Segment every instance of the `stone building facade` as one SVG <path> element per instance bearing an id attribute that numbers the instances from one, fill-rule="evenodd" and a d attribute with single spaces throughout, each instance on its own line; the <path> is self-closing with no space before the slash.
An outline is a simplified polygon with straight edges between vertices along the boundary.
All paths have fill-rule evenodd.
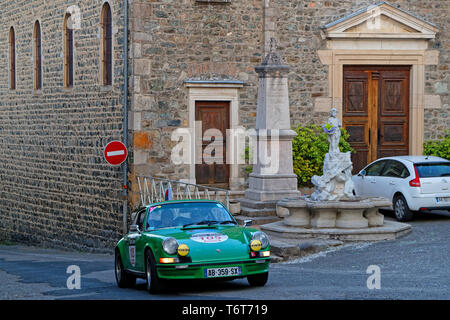
<path id="1" fill-rule="evenodd" d="M 92 248 L 108 248 L 121 233 L 122 191 L 122 171 L 106 164 L 103 158 L 103 146 L 111 140 L 122 140 L 123 105 L 122 101 L 123 69 L 122 53 L 123 33 L 122 1 L 116 0 L 109 1 L 113 18 L 114 78 L 111 86 L 102 86 L 100 79 L 100 19 L 103 1 L 39 1 L 4 1 L 0 2 L 2 9 L 0 16 L 0 176 L 2 183 L 0 189 L 0 238 L 37 244 L 84 250 Z M 64 87 L 64 17 L 73 4 L 80 9 L 81 25 L 73 30 L 74 54 L 74 69 L 73 86 L 69 88 Z M 41 25 L 42 89 L 35 91 L 33 83 L 33 26 L 37 20 Z M 9 81 L 9 47 L 8 35 L 12 26 L 15 32 L 16 70 L 16 88 L 11 91 Z"/>
<path id="2" fill-rule="evenodd" d="M 199 167 L 194 165 L 176 166 L 170 163 L 171 150 L 175 143 L 169 138 L 174 129 L 180 127 L 192 127 L 198 116 L 199 101 L 224 101 L 229 103 L 229 128 L 240 126 L 250 128 L 255 126 L 258 79 L 254 68 L 261 62 L 271 37 L 278 39 L 280 54 L 291 68 L 289 76 L 289 90 L 292 126 L 311 123 L 324 123 L 331 107 L 336 107 L 344 124 L 353 135 L 360 157 L 353 159 L 361 165 L 381 156 L 398 153 L 421 154 L 424 140 L 439 138 L 450 127 L 448 86 L 450 81 L 449 66 L 450 41 L 448 33 L 450 3 L 446 1 L 421 1 L 395 0 L 388 3 L 370 0 L 317 1 L 309 0 L 202 1 L 185 0 L 181 1 L 132 1 L 131 62 L 134 68 L 132 84 L 132 108 L 130 112 L 130 128 L 134 132 L 135 146 L 130 180 L 134 182 L 134 176 L 149 173 L 177 179 L 183 178 L 199 183 Z M 348 66 L 363 66 L 360 72 L 379 74 L 369 67 L 380 66 L 381 79 L 369 82 L 394 93 L 380 92 L 380 97 L 396 95 L 395 91 L 402 87 L 403 118 L 394 110 L 387 110 L 388 117 L 376 125 L 374 112 L 365 109 L 363 122 L 351 127 L 352 116 L 345 119 L 345 96 L 358 89 L 358 83 L 345 93 L 344 72 Z M 230 189 L 242 189 L 242 167 L 230 165 L 228 180 Z M 383 149 L 369 143 L 369 130 L 373 136 L 378 134 L 378 140 L 386 144 Z M 402 84 L 386 77 L 398 77 L 399 72 L 406 76 Z M 400 67 L 395 75 L 386 66 Z M 137 185 L 133 184 L 133 191 L 137 191 Z"/>
<path id="3" fill-rule="evenodd" d="M 289 86 L 291 125 L 325 122 L 331 107 L 337 107 L 344 124 L 355 123 L 354 136 L 362 139 L 361 154 L 377 157 L 377 147 L 368 143 L 368 131 L 391 128 L 393 146 L 400 138 L 408 153 L 421 154 L 423 140 L 439 138 L 450 128 L 449 108 L 450 54 L 449 20 L 450 2 L 438 0 L 392 0 L 388 3 L 370 0 L 128 0 L 129 86 L 128 132 L 129 142 L 129 209 L 138 207 L 139 197 L 136 175 L 160 176 L 205 184 L 213 183 L 235 190 L 244 190 L 246 181 L 242 165 L 203 167 L 194 164 L 176 165 L 171 162 L 172 148 L 178 143 L 171 139 L 174 129 L 193 127 L 196 120 L 209 119 L 211 125 L 223 124 L 226 129 L 240 127 L 251 128 L 255 127 L 258 79 L 255 69 L 267 52 L 270 38 L 277 38 L 280 55 L 290 67 Z M 74 248 L 110 247 L 121 234 L 122 208 L 122 172 L 104 163 L 102 149 L 109 140 L 123 140 L 123 0 L 110 0 L 113 20 L 113 86 L 100 85 L 100 18 L 103 1 L 34 1 L 1 1 L 3 10 L 0 16 L 0 142 L 0 174 L 1 178 L 0 237 L 46 243 L 62 246 L 64 241 Z M 373 112 L 353 112 L 366 117 L 358 122 L 345 114 L 352 99 L 366 99 L 364 103 L 376 108 L 375 92 L 388 83 L 402 80 L 402 87 L 386 85 L 394 91 L 390 96 L 384 90 L 379 96 L 401 97 L 406 110 L 402 119 L 393 109 L 389 115 L 401 118 L 402 123 L 380 120 L 376 128 Z M 78 5 L 81 15 L 81 29 L 74 32 L 75 60 L 74 85 L 72 89 L 64 88 L 63 27 L 64 15 L 70 5 Z M 31 21 L 42 21 L 43 87 L 39 92 L 33 90 L 32 68 L 33 50 L 33 27 Z M 8 35 L 11 25 L 16 31 L 17 89 L 9 90 Z M 346 77 L 347 72 L 360 80 Z M 366 98 L 371 87 L 371 99 Z"/>

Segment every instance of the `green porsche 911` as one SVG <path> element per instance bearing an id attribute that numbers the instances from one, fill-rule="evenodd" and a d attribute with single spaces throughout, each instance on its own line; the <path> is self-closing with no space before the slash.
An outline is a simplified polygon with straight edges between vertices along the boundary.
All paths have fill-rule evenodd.
<path id="1" fill-rule="evenodd" d="M 240 226 L 226 208 L 219 201 L 203 200 L 174 200 L 151 204 L 140 209 L 133 214 L 129 233 L 118 242 L 115 251 L 115 274 L 118 287 L 129 287 L 135 285 L 137 278 L 145 278 L 147 290 L 151 293 L 159 291 L 171 279 L 205 279 L 216 278 L 231 279 L 247 277 L 249 284 L 253 286 L 264 286 L 267 281 L 270 261 L 270 247 L 268 235 L 255 229 Z"/>

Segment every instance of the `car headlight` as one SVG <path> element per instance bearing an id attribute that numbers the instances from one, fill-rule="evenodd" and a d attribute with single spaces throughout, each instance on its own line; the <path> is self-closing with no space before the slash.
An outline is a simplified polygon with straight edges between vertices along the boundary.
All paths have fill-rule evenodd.
<path id="1" fill-rule="evenodd" d="M 178 246 L 178 243 L 176 239 L 172 237 L 170 237 L 165 239 L 164 239 L 162 243 L 162 246 L 165 252 L 171 255 L 176 254 Z"/>
<path id="2" fill-rule="evenodd" d="M 256 232 L 255 232 L 252 237 L 252 240 L 256 240 L 260 241 L 262 249 L 267 247 L 269 244 L 269 239 L 267 235 L 263 232 L 260 231 Z"/>

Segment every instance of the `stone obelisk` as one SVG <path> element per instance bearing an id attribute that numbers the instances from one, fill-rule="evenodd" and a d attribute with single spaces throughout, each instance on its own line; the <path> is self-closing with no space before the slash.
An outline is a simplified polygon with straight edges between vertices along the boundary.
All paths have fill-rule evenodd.
<path id="1" fill-rule="evenodd" d="M 261 64 L 254 69 L 259 74 L 259 81 L 256 122 L 256 140 L 257 150 L 253 150 L 254 156 L 253 172 L 249 176 L 249 187 L 245 192 L 245 198 L 241 200 L 242 215 L 251 217 L 264 216 L 276 216 L 276 202 L 283 198 L 300 196 L 297 186 L 297 176 L 293 173 L 292 140 L 296 135 L 295 131 L 291 130 L 288 90 L 288 73 L 290 68 L 285 64 L 277 51 L 276 42 L 272 37 L 269 52 Z"/>

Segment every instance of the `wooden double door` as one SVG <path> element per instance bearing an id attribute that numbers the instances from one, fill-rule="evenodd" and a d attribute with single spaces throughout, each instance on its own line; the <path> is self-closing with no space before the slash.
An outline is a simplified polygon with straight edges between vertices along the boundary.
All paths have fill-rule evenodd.
<path id="1" fill-rule="evenodd" d="M 201 157 L 201 163 L 197 163 L 195 167 L 196 181 L 197 184 L 208 185 L 224 188 L 228 188 L 229 184 L 229 166 L 226 162 L 227 138 L 227 131 L 230 127 L 230 102 L 222 101 L 196 101 L 196 121 L 200 121 L 202 125 L 201 137 L 197 137 L 196 150 L 199 160 Z"/>
<path id="2" fill-rule="evenodd" d="M 379 158 L 388 156 L 405 155 L 409 154 L 409 116 L 410 66 L 344 66 L 343 95 L 343 125 L 350 135 L 349 143 L 358 152 L 352 155 L 353 167 L 353 172 L 356 173 L 369 163 Z"/>

